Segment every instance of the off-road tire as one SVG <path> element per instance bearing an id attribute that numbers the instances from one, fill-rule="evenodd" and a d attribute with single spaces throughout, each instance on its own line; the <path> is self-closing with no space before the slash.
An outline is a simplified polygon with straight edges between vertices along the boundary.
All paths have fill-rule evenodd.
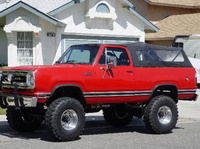
<path id="1" fill-rule="evenodd" d="M 43 118 L 39 117 L 35 117 L 31 115 L 29 115 L 31 114 L 27 112 L 29 111 L 24 110 L 20 111 L 22 110 L 16 110 L 15 107 L 11 106 L 10 105 L 7 109 L 7 115 L 6 113 L 7 119 L 7 120 L 10 126 L 15 130 L 19 132 L 30 132 L 34 131 L 39 128 L 39 127 L 41 124 L 43 120 Z"/>
<path id="2" fill-rule="evenodd" d="M 118 105 L 114 107 L 103 109 L 103 113 L 105 121 L 109 124 L 113 126 L 119 127 L 124 126 L 130 123 L 133 118 L 133 111 L 131 111 L 131 109 L 122 104 Z"/>
<path id="3" fill-rule="evenodd" d="M 147 128 L 152 132 L 158 134 L 169 133 L 175 126 L 177 122 L 178 118 L 178 111 L 177 106 L 173 99 L 168 96 L 160 95 L 155 97 L 154 97 L 146 107 L 144 111 L 144 122 Z"/>
<path id="4" fill-rule="evenodd" d="M 48 107 L 48 108 L 46 112 L 45 119 L 45 124 L 51 136 L 58 141 L 70 141 L 75 140 L 79 138 L 79 136 L 83 130 L 85 125 L 85 113 L 83 107 L 80 102 L 73 98 L 67 97 L 62 97 L 57 99 Z"/>

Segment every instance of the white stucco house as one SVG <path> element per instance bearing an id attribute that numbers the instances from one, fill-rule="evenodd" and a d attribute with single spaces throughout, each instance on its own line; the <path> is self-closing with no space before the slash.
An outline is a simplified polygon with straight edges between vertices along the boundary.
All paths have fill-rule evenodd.
<path id="1" fill-rule="evenodd" d="M 0 64 L 8 64 L 8 66 L 27 65 L 36 65 L 53 64 L 69 46 L 73 44 L 94 43 L 108 43 L 133 42 L 137 41 L 144 42 L 146 32 L 157 32 L 158 28 L 152 24 L 134 10 L 134 5 L 127 0 L 0 0 Z"/>

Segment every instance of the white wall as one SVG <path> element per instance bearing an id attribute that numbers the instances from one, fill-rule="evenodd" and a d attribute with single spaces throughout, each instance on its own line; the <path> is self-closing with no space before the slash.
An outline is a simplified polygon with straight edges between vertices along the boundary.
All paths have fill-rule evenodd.
<path id="1" fill-rule="evenodd" d="M 39 22 L 39 17 L 22 8 L 7 14 L 6 16 L 6 24 L 4 28 L 4 30 L 6 33 L 6 34 L 8 41 L 8 65 L 10 66 L 14 66 L 18 65 L 17 58 L 17 32 L 33 32 L 34 39 L 37 32 L 38 34 L 41 30 Z M 34 56 L 37 55 L 36 51 L 39 50 L 42 48 L 40 47 L 39 47 L 40 49 L 37 49 L 35 48 L 37 43 L 36 44 L 35 39 L 33 45 L 34 46 L 33 50 L 33 54 Z M 36 64 L 36 60 L 34 58 L 33 60 L 33 64 Z"/>
<path id="2" fill-rule="evenodd" d="M 6 0 L 0 0 L 0 4 L 2 4 L 6 2 Z"/>
<path id="3" fill-rule="evenodd" d="M 63 22 L 67 24 L 66 28 L 65 29 L 65 34 L 74 34 L 74 35 L 78 34 L 91 35 L 106 36 L 133 37 L 139 37 L 143 42 L 144 40 L 144 24 L 130 12 L 127 8 L 123 8 L 122 4 L 117 0 L 113 0 L 107 1 L 111 9 L 112 10 L 115 6 L 117 11 L 114 12 L 116 16 L 117 17 L 112 20 L 108 18 L 98 18 L 98 14 L 96 18 L 88 20 L 87 15 L 89 11 L 88 9 L 92 9 L 93 10 L 96 5 L 99 1 L 100 0 L 90 0 L 82 3 L 78 4 L 77 4 L 63 11 L 56 15 L 56 18 L 60 19 Z M 89 1 L 92 4 L 88 4 Z"/>
<path id="4" fill-rule="evenodd" d="M 26 10 L 21 8 L 11 13 L 6 16 L 6 25 L 4 28 L 7 34 L 6 33 L 8 40 L 8 56 L 9 54 L 8 62 L 9 66 L 14 66 L 18 65 L 17 62 L 17 32 L 33 32 L 34 41 L 33 44 L 34 48 L 33 49 L 33 64 L 36 65 L 41 65 L 45 64 L 46 65 L 50 65 L 53 63 L 57 48 L 56 47 L 56 37 L 47 37 L 47 33 L 50 32 L 56 33 L 56 29 L 55 25 L 52 24 Z"/>
<path id="5" fill-rule="evenodd" d="M 56 42 L 56 36 L 58 36 L 56 32 L 56 28 L 55 25 L 52 24 L 48 22 L 43 19 L 40 18 L 40 23 L 42 27 L 42 30 L 40 34 L 40 40 L 42 48 L 42 50 L 38 50 L 38 56 L 37 58 L 39 62 L 39 64 L 51 65 L 54 61 L 56 54 L 56 52 L 58 48 Z M 47 36 L 48 31 L 49 32 L 56 33 L 56 35 L 55 37 L 51 37 Z"/>

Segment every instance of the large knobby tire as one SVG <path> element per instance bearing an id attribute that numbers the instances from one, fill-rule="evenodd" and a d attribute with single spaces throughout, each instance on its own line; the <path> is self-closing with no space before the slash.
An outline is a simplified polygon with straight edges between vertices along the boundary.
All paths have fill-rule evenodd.
<path id="1" fill-rule="evenodd" d="M 22 132 L 31 132 L 37 129 L 38 129 L 38 128 L 41 124 L 43 120 L 43 118 L 39 117 L 35 117 L 31 115 L 32 114 L 25 110 L 16 110 L 15 107 L 11 106 L 10 105 L 7 109 L 7 114 L 6 114 L 8 122 L 11 127 L 12 128 L 17 131 Z"/>
<path id="2" fill-rule="evenodd" d="M 175 126 L 177 122 L 178 118 L 178 111 L 177 106 L 173 99 L 167 96 L 162 95 L 154 97 L 146 107 L 144 113 L 144 122 L 148 129 L 152 132 L 158 134 L 169 133 Z"/>
<path id="3" fill-rule="evenodd" d="M 108 123 L 113 126 L 119 127 L 124 126 L 130 123 L 133 118 L 133 111 L 129 108 L 122 104 L 121 104 L 119 105 L 118 105 L 114 107 L 103 109 L 103 114 L 106 121 Z"/>
<path id="4" fill-rule="evenodd" d="M 45 119 L 45 123 L 47 128 L 49 132 L 53 138 L 59 141 L 69 141 L 77 139 L 83 130 L 85 125 L 85 113 L 83 107 L 80 102 L 73 98 L 67 97 L 61 97 L 63 98 L 59 98 L 52 103 L 48 108 L 46 112 Z"/>

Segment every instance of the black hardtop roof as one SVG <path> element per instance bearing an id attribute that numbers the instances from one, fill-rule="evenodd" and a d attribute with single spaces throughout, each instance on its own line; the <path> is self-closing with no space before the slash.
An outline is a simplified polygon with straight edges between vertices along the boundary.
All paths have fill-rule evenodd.
<path id="1" fill-rule="evenodd" d="M 192 67 L 192 66 L 188 58 L 182 48 L 172 47 L 161 46 L 149 44 L 143 43 L 128 43 L 124 45 L 129 49 L 129 50 L 131 54 L 133 62 L 135 67 Z M 184 61 L 178 61 L 180 62 L 172 61 L 163 61 L 160 59 L 156 61 L 156 60 L 151 61 L 145 60 L 147 61 L 141 61 L 139 60 L 137 55 L 137 51 L 146 51 L 147 53 L 151 53 L 150 51 L 154 51 L 155 50 L 173 51 L 175 51 L 175 50 L 181 53 L 183 57 Z M 151 52 L 153 53 L 155 52 Z"/>
<path id="2" fill-rule="evenodd" d="M 188 58 L 182 48 L 161 46 L 149 44 L 141 42 L 134 42 L 136 43 L 126 42 L 128 43 L 112 44 L 87 44 L 73 45 L 76 46 L 93 46 L 110 45 L 115 45 L 127 47 L 131 55 L 134 67 L 192 67 L 192 66 Z M 185 61 L 179 62 L 165 62 L 161 60 L 162 61 L 142 61 L 138 60 L 137 53 L 137 51 L 145 51 L 150 52 L 148 51 L 159 50 L 172 51 L 174 50 L 179 51 L 182 53 L 184 60 Z"/>
<path id="3" fill-rule="evenodd" d="M 74 46 L 94 46 L 109 45 L 113 45 L 124 46 L 128 48 L 132 51 L 133 50 L 138 50 L 153 49 L 158 49 L 169 50 L 173 50 L 171 49 L 176 50 L 182 50 L 182 48 L 172 47 L 161 46 L 149 44 L 141 42 L 126 42 L 128 43 L 124 43 L 116 44 L 118 43 L 114 44 L 83 44 L 71 45 Z"/>
<path id="4" fill-rule="evenodd" d="M 127 47 L 131 49 L 129 50 L 138 50 L 153 49 L 158 49 L 169 50 L 173 50 L 171 49 L 176 50 L 183 50 L 180 48 L 169 47 L 163 46 L 155 45 L 139 42 L 135 43 L 126 43 L 123 45 Z"/>

